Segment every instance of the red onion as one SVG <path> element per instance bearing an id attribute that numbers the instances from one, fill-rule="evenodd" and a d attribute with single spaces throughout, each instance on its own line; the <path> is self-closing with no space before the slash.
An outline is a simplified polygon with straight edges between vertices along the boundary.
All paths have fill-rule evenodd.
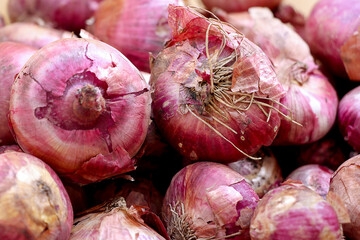
<path id="1" fill-rule="evenodd" d="M 203 4 L 210 10 L 215 7 L 220 8 L 226 11 L 231 12 L 238 12 L 245 11 L 251 7 L 258 6 L 267 7 L 273 9 L 274 9 L 283 1 L 281 0 L 230 0 L 232 1 L 226 0 L 202 0 Z"/>
<path id="2" fill-rule="evenodd" d="M 49 164 L 62 176 L 84 184 L 101 180 L 133 170 L 135 162 L 133 158 L 140 148 L 145 138 L 150 119 L 150 93 L 147 85 L 139 71 L 117 50 L 102 42 L 96 40 L 72 38 L 57 41 L 49 44 L 37 51 L 28 61 L 18 75 L 13 85 L 11 94 L 9 119 L 17 141 L 23 150 L 40 158 Z"/>
<path id="3" fill-rule="evenodd" d="M 347 76 L 341 56 L 341 49 L 342 47 L 360 26 L 360 1 L 356 0 L 319 0 L 315 5 L 306 21 L 306 38 L 312 51 L 325 65 L 329 70 L 335 74 L 343 77 Z M 359 50 L 359 46 L 357 46 L 357 51 Z"/>
<path id="4" fill-rule="evenodd" d="M 277 160 L 269 148 L 263 148 L 257 152 L 255 156 L 260 157 L 262 160 L 253 160 L 248 158 L 239 160 L 235 162 L 229 163 L 228 166 L 236 171 L 241 174 L 255 191 L 261 199 L 265 193 L 271 189 L 279 186 L 283 179 L 280 167 L 278 164 Z"/>
<path id="5" fill-rule="evenodd" d="M 333 193 L 340 197 L 344 203 L 350 217 L 350 223 L 343 224 L 344 234 L 351 239 L 360 239 L 360 218 L 359 220 L 360 212 L 360 193 L 359 189 L 360 179 L 360 155 L 356 155 L 343 163 L 335 172 L 332 177 L 330 181 L 330 186 L 329 193 Z"/>
<path id="6" fill-rule="evenodd" d="M 291 179 L 299 181 L 303 183 L 303 184 L 316 192 L 325 199 L 328 192 L 329 191 L 330 179 L 334 171 L 324 166 L 316 164 L 308 164 L 297 168 L 293 171 L 287 176 L 287 179 Z"/>
<path id="7" fill-rule="evenodd" d="M 0 154 L 3 153 L 10 151 L 23 152 L 19 146 L 15 144 L 13 145 L 4 145 L 0 146 Z"/>
<path id="8" fill-rule="evenodd" d="M 192 161 L 201 160 L 230 162 L 235 161 L 255 153 L 264 145 L 271 145 L 279 129 L 280 116 L 277 103 L 284 93 L 270 62 L 262 50 L 234 29 L 214 19 L 208 19 L 189 8 L 170 5 L 169 10 L 169 24 L 173 31 L 173 37 L 166 47 L 154 58 L 150 82 L 154 90 L 152 95 L 153 103 L 154 120 L 162 134 L 169 143 L 173 147 L 184 156 Z"/>
<path id="9" fill-rule="evenodd" d="M 0 187 L 1 191 L 0 204 L 0 239 L 12 240 L 25 239 L 51 239 L 66 240 L 69 238 L 73 220 L 73 216 L 72 207 L 67 193 L 62 183 L 54 171 L 47 165 L 39 159 L 26 153 L 12 151 L 0 154 Z"/>
<path id="10" fill-rule="evenodd" d="M 144 207 L 136 206 L 126 207 L 126 203 L 123 198 L 119 198 L 108 203 L 104 204 L 104 206 L 98 206 L 87 211 L 87 214 L 74 219 L 74 226 L 71 233 L 70 240 L 96 239 L 117 240 L 121 239 L 132 240 L 144 239 L 149 240 L 163 240 L 168 239 L 166 232 L 164 237 L 148 226 L 142 217 L 152 217 L 152 220 L 161 228 L 165 230 L 159 218 L 154 215 L 149 215 L 148 210 Z"/>
<path id="11" fill-rule="evenodd" d="M 43 22 L 48 25 L 57 28 L 65 29 L 71 31 L 78 31 L 86 26 L 86 20 L 92 17 L 102 0 L 8 0 L 8 12 L 11 22 L 20 21 L 32 21 Z"/>
<path id="12" fill-rule="evenodd" d="M 101 40 L 113 46 L 119 50 L 136 66 L 141 70 L 146 72 L 150 72 L 149 59 L 149 53 L 156 54 L 160 51 L 167 40 L 170 39 L 170 30 L 167 21 L 168 16 L 167 7 L 170 4 L 183 4 L 181 0 L 149 0 L 141 1 L 119 0 L 105 0 L 95 14 L 95 21 L 89 30 Z"/>
<path id="13" fill-rule="evenodd" d="M 74 37 L 72 33 L 65 31 L 51 28 L 37 25 L 32 23 L 13 23 L 9 24 L 2 28 L 0 28 L 0 42 L 8 41 L 17 42 L 25 44 L 32 46 L 36 48 L 40 48 L 51 42 L 64 38 L 69 38 Z"/>
<path id="14" fill-rule="evenodd" d="M 199 162 L 188 165 L 175 174 L 167 190 L 164 200 L 162 214 L 167 227 L 168 232 L 171 239 L 222 239 L 226 236 L 226 239 L 249 239 L 249 225 L 251 217 L 259 199 L 257 195 L 251 187 L 240 174 L 223 164 L 211 162 Z"/>
<path id="15" fill-rule="evenodd" d="M 355 151 L 360 152 L 360 130 L 359 126 L 360 122 L 360 98 L 359 100 L 360 92 L 360 85 L 351 90 L 346 94 L 342 98 L 339 103 L 338 118 L 338 124 L 340 131 L 344 137 L 344 140 L 348 142 L 348 143 Z"/>
<path id="16" fill-rule="evenodd" d="M 0 42 L 0 82 L 1 86 L 0 91 L 0 145 L 3 145 L 15 143 L 14 139 L 10 131 L 8 124 L 8 120 L 9 104 L 11 87 L 13 83 L 16 76 L 28 59 L 36 52 L 35 48 L 20 43 L 8 42 Z"/>
<path id="17" fill-rule="evenodd" d="M 360 74 L 358 70 L 358 67 L 360 63 L 360 37 L 359 33 L 360 29 L 360 23 L 357 31 L 354 32 L 353 35 L 348 38 L 348 39 L 341 48 L 341 58 L 344 64 L 346 71 L 348 75 L 351 80 L 360 81 Z"/>
<path id="18" fill-rule="evenodd" d="M 249 20 L 243 21 L 235 16 L 229 15 L 226 19 L 235 26 L 257 45 L 261 47 L 273 63 L 279 80 L 286 90 L 286 96 L 280 100 L 282 106 L 280 109 L 285 113 L 291 116 L 294 121 L 302 125 L 296 124 L 288 119 L 282 118 L 281 125 L 279 131 L 274 143 L 278 145 L 286 145 L 303 144 L 317 141 L 328 133 L 334 124 L 336 117 L 338 102 L 337 94 L 334 88 L 322 72 L 320 72 L 312 57 L 308 46 L 304 40 L 293 30 L 278 19 L 274 18 L 269 9 L 263 8 L 251 8 L 249 11 Z"/>
<path id="19" fill-rule="evenodd" d="M 268 192 L 264 196 L 258 204 L 251 220 L 250 233 L 252 240 L 263 239 L 271 240 L 280 239 L 302 240 L 309 239 L 315 240 L 320 239 L 324 240 L 333 239 L 342 240 L 342 231 L 337 214 L 333 207 L 317 193 L 305 186 L 299 182 L 295 182 L 287 180 L 283 185 Z"/>

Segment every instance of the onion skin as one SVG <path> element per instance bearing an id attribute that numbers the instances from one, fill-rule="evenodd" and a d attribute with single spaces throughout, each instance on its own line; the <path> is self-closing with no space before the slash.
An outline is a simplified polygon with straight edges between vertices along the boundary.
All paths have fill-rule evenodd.
<path id="1" fill-rule="evenodd" d="M 10 151 L 23 152 L 19 146 L 15 144 L 11 145 L 4 145 L 0 146 L 0 154 L 3 153 Z"/>
<path id="2" fill-rule="evenodd" d="M 29 60 L 18 75 L 11 90 L 9 120 L 17 141 L 23 150 L 40 158 L 53 167 L 60 175 L 78 183 L 85 184 L 98 181 L 133 170 L 135 162 L 133 158 L 139 150 L 145 139 L 150 119 L 150 108 L 151 100 L 148 86 L 140 73 L 120 52 L 108 45 L 96 40 L 72 38 L 57 41 L 49 44 L 36 52 Z"/>
<path id="3" fill-rule="evenodd" d="M 297 168 L 288 175 L 287 178 L 288 179 L 296 180 L 302 182 L 303 184 L 311 189 L 316 192 L 325 199 L 327 194 L 329 190 L 330 180 L 334 171 L 324 166 L 323 166 L 316 164 L 309 164 Z"/>
<path id="4" fill-rule="evenodd" d="M 353 33 L 357 30 L 360 25 L 360 2 L 356 0 L 349 0 L 345 1 L 339 0 L 320 0 L 315 5 L 307 19 L 305 28 L 306 30 L 306 39 L 314 55 L 318 57 L 331 72 L 341 77 L 347 77 L 343 62 L 341 58 L 341 48 Z"/>
<path id="5" fill-rule="evenodd" d="M 167 23 L 168 16 L 167 7 L 170 4 L 184 5 L 181 0 L 147 0 L 143 1 L 117 0 L 105 0 L 100 6 L 95 15 L 95 21 L 88 29 L 101 40 L 115 47 L 120 51 L 141 71 L 150 72 L 149 57 L 149 53 L 156 54 L 162 49 L 166 41 L 170 39 L 171 35 L 170 29 Z"/>
<path id="6" fill-rule="evenodd" d="M 301 183 L 288 180 L 283 185 L 268 192 L 264 196 L 258 204 L 251 220 L 250 233 L 252 240 L 265 240 L 288 239 L 296 240 L 321 239 L 325 240 L 332 239 L 342 240 L 342 232 L 341 225 L 338 220 L 337 214 L 330 204 L 314 191 L 306 187 Z"/>
<path id="7" fill-rule="evenodd" d="M 360 87 L 358 86 L 351 90 L 343 96 L 339 103 L 338 118 L 338 125 L 341 133 L 344 137 L 344 139 L 356 152 L 360 152 L 360 142 L 359 144 L 360 132 L 359 126 L 360 117 L 359 113 L 360 105 L 359 94 L 360 96 Z"/>
<path id="8" fill-rule="evenodd" d="M 251 7 L 258 6 L 267 7 L 271 9 L 275 9 L 282 1 L 283 0 L 234 0 L 230 1 L 224 0 L 202 0 L 203 4 L 210 10 L 215 7 L 220 8 L 228 12 L 239 12 L 248 10 Z"/>
<path id="9" fill-rule="evenodd" d="M 360 34 L 359 36 L 360 24 L 359 27 L 357 31 L 351 36 L 348 39 L 345 43 L 341 48 L 341 58 L 345 66 L 346 71 L 348 76 L 351 79 L 349 80 L 360 81 L 360 75 L 358 69 L 358 67 L 360 63 Z"/>
<path id="10" fill-rule="evenodd" d="M 39 159 L 28 154 L 13 151 L 0 154 L 0 167 L 1 171 L 0 178 L 0 187 L 1 191 L 0 204 L 1 208 L 0 213 L 0 238 L 10 240 L 27 239 L 56 240 L 66 240 L 69 238 L 73 220 L 73 216 L 72 207 L 67 193 L 62 183 L 54 171 L 47 165 Z"/>
<path id="11" fill-rule="evenodd" d="M 360 155 L 356 155 L 343 163 L 335 172 L 332 177 L 330 181 L 330 187 L 329 192 L 334 193 L 339 196 L 340 196 L 347 210 L 350 217 L 350 223 L 343 224 L 344 233 L 348 238 L 353 239 L 360 239 L 360 219 L 359 221 L 360 209 L 359 204 L 360 192 L 358 191 L 358 187 L 360 183 L 360 173 L 359 169 L 360 165 Z"/>
<path id="12" fill-rule="evenodd" d="M 153 60 L 150 83 L 154 90 L 152 94 L 154 119 L 161 133 L 168 142 L 174 148 L 186 158 L 192 161 L 203 160 L 207 161 L 232 162 L 243 158 L 244 154 L 234 147 L 234 145 L 250 156 L 260 149 L 263 145 L 267 146 L 271 144 L 277 133 L 279 127 L 280 117 L 277 111 L 273 110 L 269 119 L 256 104 L 251 104 L 250 108 L 244 111 L 238 110 L 217 102 L 213 99 L 210 92 L 211 84 L 205 79 L 210 79 L 208 63 L 209 59 L 206 56 L 206 31 L 211 22 L 188 8 L 169 5 L 169 24 L 173 31 L 173 37 L 166 46 Z M 227 56 L 236 49 L 241 55 L 233 65 L 232 78 L 232 85 L 228 90 L 237 94 L 252 94 L 256 97 L 264 97 L 268 99 L 263 101 L 270 105 L 271 100 L 279 100 L 284 94 L 283 88 L 277 79 L 272 66 L 265 54 L 254 44 L 244 37 L 237 34 L 234 29 L 225 27 L 225 30 L 231 38 L 223 52 Z M 211 39 L 209 49 L 220 48 L 221 41 L 223 34 L 218 28 L 212 27 L 209 34 Z M 208 99 L 215 101 L 216 107 L 225 113 L 222 115 L 211 109 L 207 103 Z M 240 102 L 235 106 L 244 109 L 250 104 Z M 227 140 L 218 134 L 213 129 L 221 133 Z M 225 57 L 220 56 L 218 62 Z M 220 119 L 221 123 L 214 118 Z M 229 127 L 237 132 L 231 131 Z"/>
<path id="13" fill-rule="evenodd" d="M 223 164 L 211 162 L 198 162 L 189 165 L 180 170 L 173 178 L 167 190 L 164 200 L 162 214 L 164 220 L 167 226 L 168 233 L 172 239 L 177 239 L 178 231 L 174 230 L 175 226 L 173 221 L 175 217 L 170 210 L 170 206 L 178 211 L 182 204 L 185 215 L 182 217 L 187 217 L 186 222 L 190 225 L 188 230 L 198 238 L 203 239 L 214 237 L 221 239 L 227 235 L 238 233 L 238 235 L 228 239 L 249 239 L 249 228 L 250 219 L 259 199 L 255 192 L 240 174 Z"/>
<path id="14" fill-rule="evenodd" d="M 35 48 L 20 43 L 8 42 L 0 42 L 0 81 L 1 85 L 0 94 L 0 145 L 6 145 L 15 143 L 15 141 L 8 125 L 8 120 L 9 104 L 11 87 L 13 83 L 16 76 L 28 59 L 36 52 Z"/>
<path id="15" fill-rule="evenodd" d="M 102 0 L 8 0 L 8 8 L 7 8 L 10 20 L 12 22 L 25 21 L 23 22 L 34 21 L 40 21 L 51 27 L 63 29 L 71 31 L 78 31 L 81 29 L 86 27 L 86 20 L 92 17 Z"/>
<path id="16" fill-rule="evenodd" d="M 70 38 L 74 35 L 70 32 L 65 31 L 51 28 L 37 25 L 33 23 L 18 22 L 20 23 L 12 23 L 7 25 L 0 29 L 0 42 L 8 41 L 17 42 L 29 45 L 39 49 L 47 44 L 63 38 Z M 26 36 L 26 38 L 23 37 Z"/>

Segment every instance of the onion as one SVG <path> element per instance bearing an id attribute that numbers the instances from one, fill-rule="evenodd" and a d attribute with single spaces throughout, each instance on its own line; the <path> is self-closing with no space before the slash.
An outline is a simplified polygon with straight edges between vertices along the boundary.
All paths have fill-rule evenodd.
<path id="1" fill-rule="evenodd" d="M 360 74 L 358 70 L 358 67 L 360 63 L 360 33 L 359 35 L 360 27 L 360 23 L 357 31 L 354 32 L 353 35 L 348 38 L 348 39 L 341 48 L 341 58 L 344 64 L 347 73 L 349 78 L 352 80 L 356 81 L 360 81 Z"/>
<path id="2" fill-rule="evenodd" d="M 87 211 L 87 213 L 79 217 L 74 219 L 74 226 L 71 233 L 70 240 L 96 239 L 117 240 L 121 239 L 132 240 L 142 239 L 151 240 L 163 240 L 168 239 L 166 232 L 164 237 L 148 226 L 142 217 L 152 217 L 152 219 L 160 228 L 164 229 L 160 219 L 154 215 L 149 215 L 148 211 L 145 207 L 137 206 L 126 207 L 126 201 L 122 198 L 118 198 L 102 206 L 98 206 Z"/>
<path id="3" fill-rule="evenodd" d="M 269 59 L 258 47 L 234 29 L 214 19 L 208 19 L 189 8 L 169 5 L 169 24 L 173 31 L 173 37 L 166 47 L 154 58 L 150 82 L 154 90 L 152 94 L 154 119 L 161 133 L 173 148 L 192 161 L 203 160 L 229 162 L 235 161 L 255 153 L 264 145 L 271 145 L 279 129 L 280 117 L 276 104 L 284 94 L 284 90 L 278 80 Z"/>
<path id="4" fill-rule="evenodd" d="M 257 152 L 255 156 L 260 157 L 262 160 L 253 160 L 248 158 L 239 160 L 235 162 L 229 163 L 228 166 L 236 171 L 241 174 L 255 191 L 261 199 L 265 193 L 271 189 L 279 186 L 283 179 L 280 167 L 278 164 L 277 160 L 269 148 L 263 148 Z"/>
<path id="5" fill-rule="evenodd" d="M 73 220 L 73 216 L 72 207 L 67 193 L 62 183 L 54 171 L 47 165 L 39 159 L 26 153 L 12 151 L 0 154 L 0 190 L 1 194 L 0 203 L 0 239 L 14 240 L 23 239 L 51 239 L 66 240 L 69 238 Z"/>
<path id="6" fill-rule="evenodd" d="M 2 87 L 0 89 L 0 145 L 12 144 L 16 142 L 15 141 L 10 131 L 8 124 L 8 120 L 9 104 L 11 87 L 17 74 L 29 58 L 36 52 L 35 48 L 20 43 L 8 42 L 0 42 L 0 83 Z"/>
<path id="7" fill-rule="evenodd" d="M 344 137 L 344 139 L 356 152 L 360 152 L 360 140 L 359 142 L 360 134 L 360 130 L 359 126 L 360 122 L 360 98 L 359 100 L 360 92 L 360 85 L 351 90 L 341 98 L 339 105 L 338 116 L 338 124 L 340 131 Z"/>
<path id="8" fill-rule="evenodd" d="M 25 0 L 8 0 L 8 12 L 11 22 L 20 21 L 30 21 L 43 22 L 47 25 L 56 28 L 65 29 L 71 31 L 78 31 L 86 26 L 86 20 L 92 17 L 102 0 Z"/>
<path id="9" fill-rule="evenodd" d="M 316 164 L 307 164 L 309 165 L 304 165 L 293 170 L 287 177 L 287 179 L 291 179 L 299 181 L 303 183 L 303 184 L 316 192 L 325 199 L 328 192 L 329 191 L 330 179 L 334 171 L 324 166 Z"/>
<path id="10" fill-rule="evenodd" d="M 251 7 L 258 6 L 267 7 L 273 9 L 274 9 L 283 1 L 281 0 L 230 0 L 232 1 L 224 0 L 202 0 L 203 4 L 210 10 L 215 7 L 220 8 L 226 11 L 231 12 L 238 12 L 245 11 Z"/>
<path id="11" fill-rule="evenodd" d="M 315 5 L 306 21 L 306 38 L 312 51 L 324 64 L 331 72 L 342 77 L 346 77 L 347 76 L 341 56 L 341 48 L 358 29 L 360 25 L 360 2 L 357 0 L 319 0 Z M 354 46 L 359 52 L 359 46 Z"/>
<path id="12" fill-rule="evenodd" d="M 141 70 L 146 72 L 150 72 L 149 59 L 149 53 L 156 54 L 160 51 L 167 40 L 170 39 L 170 31 L 167 21 L 168 17 L 167 8 L 168 4 L 183 4 L 181 0 L 149 0 L 141 1 L 119 0 L 105 0 L 100 6 L 95 15 L 95 21 L 90 27 L 90 31 L 101 40 L 113 46 L 119 50 L 136 66 Z"/>
<path id="13" fill-rule="evenodd" d="M 350 218 L 350 223 L 343 224 L 344 234 L 351 239 L 360 239 L 360 218 L 359 220 L 360 212 L 360 193 L 358 189 L 360 182 L 360 155 L 356 155 L 343 163 L 335 172 L 332 177 L 330 181 L 330 186 L 329 193 L 333 193 L 341 197 L 349 214 Z"/>
<path id="14" fill-rule="evenodd" d="M 326 240 L 333 239 L 342 240 L 342 229 L 336 212 L 332 206 L 317 193 L 300 183 L 288 180 L 283 185 L 268 192 L 264 196 L 258 204 L 251 220 L 250 233 L 252 240 L 263 239 L 273 240 L 278 239 L 304 240 L 309 239 L 315 240 L 320 239 Z"/>
<path id="15" fill-rule="evenodd" d="M 164 200 L 162 213 L 169 235 L 171 239 L 225 239 L 249 239 L 249 226 L 251 217 L 259 199 L 256 193 L 241 175 L 227 166 L 223 164 L 211 162 L 197 162 L 182 168 L 179 172 L 175 174 L 167 190 Z"/>
<path id="16" fill-rule="evenodd" d="M 15 144 L 13 145 L 4 145 L 0 146 L 0 154 L 3 153 L 10 151 L 23 152 L 19 146 Z"/>
<path id="17" fill-rule="evenodd" d="M 79 183 L 85 184 L 98 181 L 133 170 L 135 162 L 134 157 L 143 143 L 145 138 L 150 119 L 150 93 L 147 85 L 139 71 L 118 51 L 106 44 L 96 40 L 72 38 L 57 41 L 49 44 L 37 51 L 28 61 L 18 75 L 13 85 L 11 94 L 9 120 L 18 143 L 24 151 L 33 154 L 48 163 L 62 176 Z"/>
<path id="18" fill-rule="evenodd" d="M 305 28 L 306 20 L 304 15 L 300 12 L 295 9 L 294 9 L 292 5 L 280 4 L 276 9 L 274 13 L 274 16 L 282 21 L 283 23 L 290 24 L 297 33 L 298 33 L 304 40 L 306 36 L 305 32 Z"/>
<path id="19" fill-rule="evenodd" d="M 247 36 L 251 40 L 256 44 L 261 47 L 273 63 L 279 80 L 285 89 L 286 93 L 285 97 L 281 99 L 281 111 L 291 116 L 294 121 L 284 118 L 282 119 L 280 128 L 274 144 L 279 145 L 289 145 L 302 144 L 314 142 L 325 136 L 330 130 L 335 122 L 338 103 L 337 93 L 329 81 L 315 63 L 308 46 L 304 40 L 293 30 L 278 19 L 274 18 L 269 9 L 263 8 L 251 8 L 249 11 L 248 21 L 243 21 L 244 16 L 238 19 L 236 15 L 231 15 L 225 16 L 226 20 L 231 23 Z"/>
<path id="20" fill-rule="evenodd" d="M 69 38 L 74 37 L 72 33 L 65 31 L 51 28 L 37 25 L 33 23 L 27 23 L 15 23 L 9 24 L 0 29 L 0 42 L 8 41 L 17 42 L 25 44 L 32 46 L 36 48 L 40 48 L 51 42 L 64 38 Z"/>

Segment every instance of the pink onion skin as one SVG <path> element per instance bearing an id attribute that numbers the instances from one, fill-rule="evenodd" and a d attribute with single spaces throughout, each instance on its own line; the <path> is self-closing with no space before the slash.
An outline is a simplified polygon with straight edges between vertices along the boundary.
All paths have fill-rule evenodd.
<path id="1" fill-rule="evenodd" d="M 354 88 L 344 95 L 341 99 L 339 104 L 338 117 L 338 125 L 341 133 L 344 137 L 344 139 L 356 152 L 360 152 L 360 145 L 359 141 L 360 135 L 360 128 L 359 130 L 360 122 L 360 111 L 359 113 L 360 106 L 360 102 L 359 98 L 360 94 L 360 86 Z"/>
<path id="2" fill-rule="evenodd" d="M 17 42 L 25 44 L 32 46 L 36 48 L 40 48 L 51 42 L 64 38 L 70 38 L 74 35 L 70 32 L 51 28 L 37 25 L 33 23 L 18 22 L 20 23 L 12 23 L 7 25 L 0 29 L 0 42 L 8 41 Z"/>
<path id="3" fill-rule="evenodd" d="M 290 179 L 299 181 L 303 183 L 303 184 L 316 192 L 325 199 L 327 194 L 329 190 L 330 180 L 334 171 L 324 166 L 316 164 L 307 164 L 309 165 L 304 165 L 297 168 L 288 175 L 286 179 Z"/>
<path id="4" fill-rule="evenodd" d="M 184 5 L 181 0 L 148 0 L 144 1 L 118 0 L 105 0 L 95 14 L 95 21 L 90 27 L 90 31 L 101 40 L 113 46 L 123 53 L 140 71 L 150 72 L 149 59 L 149 53 L 156 54 L 162 49 L 166 41 L 170 39 L 171 35 L 170 29 L 167 22 L 168 16 L 167 8 L 168 4 Z"/>
<path id="5" fill-rule="evenodd" d="M 133 158 L 140 148 L 145 138 L 150 119 L 150 108 L 151 100 L 148 86 L 140 73 L 119 51 L 104 43 L 96 40 L 72 38 L 57 41 L 49 44 L 36 52 L 25 65 L 14 82 L 11 93 L 9 120 L 18 143 L 24 151 L 40 158 L 49 164 L 62 176 L 82 184 L 98 181 L 133 170 L 135 162 Z"/>
<path id="6" fill-rule="evenodd" d="M 343 77 L 347 77 L 347 75 L 340 54 L 341 48 L 353 33 L 357 30 L 360 25 L 360 2 L 356 0 L 349 0 L 345 1 L 339 0 L 319 0 L 314 7 L 307 19 L 305 28 L 306 30 L 306 38 L 313 54 L 319 58 L 330 71 L 339 76 Z"/>
<path id="7" fill-rule="evenodd" d="M 245 156 L 235 146 L 250 155 L 259 150 L 263 145 L 267 146 L 271 144 L 277 133 L 279 126 L 280 118 L 276 110 L 272 110 L 270 119 L 253 103 L 248 110 L 240 113 L 224 104 L 217 104 L 218 108 L 222 110 L 227 119 L 211 109 L 206 109 L 207 113 L 202 113 L 201 106 L 207 107 L 206 99 L 211 97 L 207 89 L 195 93 L 202 96 L 197 98 L 192 96 L 191 88 L 204 83 L 206 88 L 210 89 L 210 84 L 204 82 L 209 78 L 209 69 L 206 65 L 207 61 L 205 43 L 206 31 L 210 23 L 207 19 L 200 17 L 190 9 L 183 7 L 169 6 L 169 24 L 173 31 L 173 37 L 166 47 L 155 57 L 152 69 L 150 83 L 154 90 L 152 94 L 154 119 L 162 134 L 169 144 L 186 158 L 195 161 L 200 160 L 230 162 L 239 160 Z M 232 38 L 224 50 L 224 55 L 227 56 L 235 50 L 233 46 L 245 57 L 241 58 L 233 65 L 234 69 L 232 73 L 232 87 L 227 90 L 240 94 L 246 93 L 278 101 L 284 94 L 283 88 L 277 80 L 276 75 L 270 62 L 263 52 L 254 44 L 242 36 L 236 34 L 233 28 L 224 28 Z M 222 33 L 214 26 L 210 32 L 211 39 L 209 47 L 220 48 Z M 203 122 L 205 121 L 228 139 L 226 140 Z M 221 123 L 212 118 L 218 118 L 237 133 L 235 133 Z M 249 104 L 240 102 L 236 107 L 246 108 Z M 270 100 L 263 100 L 269 104 Z M 225 57 L 220 55 L 220 59 Z"/>
<path id="8" fill-rule="evenodd" d="M 0 238 L 9 240 L 28 239 L 49 239 L 66 240 L 69 238 L 73 222 L 73 212 L 69 197 L 62 183 L 56 174 L 49 166 L 39 159 L 26 153 L 17 152 L 13 151 L 0 154 L 0 183 L 1 195 L 0 200 L 1 204 L 0 219 Z"/>
<path id="9" fill-rule="evenodd" d="M 10 151 L 23 152 L 19 146 L 15 144 L 11 145 L 4 145 L 0 146 L 0 154 L 3 153 Z"/>
<path id="10" fill-rule="evenodd" d="M 360 197 L 360 193 L 358 189 L 360 182 L 360 173 L 359 169 L 360 165 L 360 155 L 356 155 L 343 163 L 335 172 L 332 177 L 330 181 L 330 186 L 329 193 L 331 192 L 336 194 L 341 197 L 341 198 L 344 203 L 350 217 L 351 222 L 343 225 L 344 232 L 347 237 L 351 239 L 360 239 L 360 222 L 359 218 L 360 214 L 360 206 L 359 202 Z"/>
<path id="11" fill-rule="evenodd" d="M 280 4 L 276 9 L 274 13 L 274 16 L 279 19 L 284 23 L 290 24 L 299 35 L 300 35 L 304 40 L 306 36 L 305 31 L 306 18 L 305 17 L 302 13 L 298 11 L 291 5 L 284 4 Z"/>
<path id="12" fill-rule="evenodd" d="M 86 21 L 93 16 L 94 12 L 98 9 L 99 5 L 102 0 L 9 0 L 7 9 L 11 22 L 26 21 L 24 22 L 33 21 L 40 21 L 51 27 L 63 29 L 71 31 L 78 31 L 81 29 L 86 27 Z"/>
<path id="13" fill-rule="evenodd" d="M 339 222 L 338 217 L 333 207 L 317 193 L 300 183 L 288 180 L 283 185 L 268 192 L 264 196 L 258 204 L 251 220 L 250 233 L 252 240 L 274 240 L 281 239 L 304 240 L 310 239 L 315 240 L 320 239 L 324 240 L 331 239 L 342 240 L 342 234 L 341 225 Z"/>
<path id="14" fill-rule="evenodd" d="M 11 87 L 13 83 L 16 76 L 28 59 L 36 52 L 35 48 L 20 43 L 8 42 L 0 42 L 0 82 L 1 86 L 0 93 L 0 145 L 6 145 L 15 143 L 15 141 L 8 125 L 8 120 L 9 104 Z"/>
<path id="15" fill-rule="evenodd" d="M 169 231 L 173 225 L 171 218 L 170 205 L 174 208 L 176 203 L 183 204 L 185 216 L 187 216 L 191 229 L 198 239 L 214 237 L 222 238 L 226 235 L 228 235 L 236 232 L 240 234 L 230 239 L 249 239 L 249 228 L 250 219 L 259 199 L 255 192 L 240 174 L 223 164 L 211 162 L 199 162 L 188 165 L 175 174 L 166 192 L 163 205 L 162 215 L 169 234 L 172 239 L 177 239 L 176 231 L 173 236 Z"/>
<path id="16" fill-rule="evenodd" d="M 251 7 L 258 6 L 267 7 L 271 9 L 275 9 L 282 1 L 283 0 L 233 0 L 229 1 L 225 0 L 202 0 L 203 4 L 210 10 L 215 7 L 220 8 L 228 12 L 239 12 L 248 10 Z"/>

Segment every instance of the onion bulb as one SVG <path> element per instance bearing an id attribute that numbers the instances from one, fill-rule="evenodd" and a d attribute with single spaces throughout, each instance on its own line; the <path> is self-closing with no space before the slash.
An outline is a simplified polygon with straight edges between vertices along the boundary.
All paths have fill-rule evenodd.
<path id="1" fill-rule="evenodd" d="M 40 158 L 53 167 L 60 175 L 78 183 L 85 184 L 98 181 L 133 170 L 135 162 L 133 158 L 139 150 L 145 139 L 150 119 L 150 94 L 148 86 L 140 73 L 119 51 L 100 41 L 88 39 L 71 38 L 57 41 L 49 44 L 39 50 L 32 56 L 19 73 L 11 89 L 9 120 L 17 142 L 24 151 Z"/>

